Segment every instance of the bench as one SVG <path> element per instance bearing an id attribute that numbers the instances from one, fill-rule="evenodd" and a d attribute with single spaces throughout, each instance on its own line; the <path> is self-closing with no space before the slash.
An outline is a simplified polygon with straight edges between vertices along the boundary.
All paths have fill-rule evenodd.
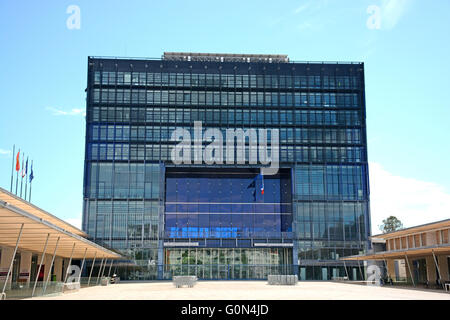
<path id="1" fill-rule="evenodd" d="M 80 288 L 81 287 L 80 282 L 68 282 L 63 284 L 63 293 L 70 292 L 78 291 Z"/>
<path id="2" fill-rule="evenodd" d="M 348 279 L 348 277 L 346 276 L 342 277 L 333 277 L 332 280 L 335 281 L 347 281 Z"/>
<path id="3" fill-rule="evenodd" d="M 196 276 L 174 276 L 172 280 L 173 280 L 173 284 L 174 284 L 176 288 L 181 288 L 179 287 L 187 286 L 191 288 L 195 285 L 198 279 Z"/>
<path id="4" fill-rule="evenodd" d="M 297 275 L 268 275 L 268 284 L 271 285 L 295 285 L 298 283 L 298 279 Z"/>
<path id="5" fill-rule="evenodd" d="M 100 281 L 101 286 L 108 286 L 110 284 L 111 280 L 110 279 L 112 278 L 108 277 L 102 277 Z"/>

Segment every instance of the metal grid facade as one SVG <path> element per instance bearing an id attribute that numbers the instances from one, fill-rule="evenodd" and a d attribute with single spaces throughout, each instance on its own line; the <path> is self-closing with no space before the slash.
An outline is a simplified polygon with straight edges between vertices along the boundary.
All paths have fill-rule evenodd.
<path id="1" fill-rule="evenodd" d="M 163 267 L 166 255 L 164 243 L 172 241 L 198 242 L 219 260 L 219 248 L 230 247 L 251 249 L 258 242 L 291 243 L 289 256 L 292 261 L 291 269 L 306 279 L 323 279 L 342 274 L 343 263 L 337 260 L 343 256 L 358 254 L 367 248 L 370 225 L 365 101 L 364 86 L 364 65 L 360 63 L 290 63 L 206 61 L 98 58 L 90 57 L 88 63 L 86 142 L 84 189 L 83 229 L 93 240 L 120 250 L 137 261 L 152 261 Z M 173 239 L 166 229 L 167 176 L 179 169 L 170 160 L 170 152 L 175 143 L 170 138 L 174 129 L 181 126 L 192 133 L 193 121 L 202 121 L 204 128 L 217 128 L 223 132 L 229 128 L 275 128 L 280 130 L 280 168 L 289 175 L 290 228 L 272 235 L 246 237 L 248 241 L 225 246 L 235 235 L 211 237 L 220 242 L 209 242 L 211 235 L 201 235 L 194 227 L 194 233 Z M 223 170 L 255 172 L 257 165 L 199 165 L 183 166 L 183 170 L 218 171 Z M 345 273 L 354 274 L 348 265 Z"/>

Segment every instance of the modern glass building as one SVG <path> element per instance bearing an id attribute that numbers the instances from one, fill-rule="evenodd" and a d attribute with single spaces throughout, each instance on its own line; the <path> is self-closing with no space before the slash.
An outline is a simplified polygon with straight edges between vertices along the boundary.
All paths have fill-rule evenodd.
<path id="1" fill-rule="evenodd" d="M 86 144 L 84 182 L 83 228 L 94 241 L 118 250 L 130 258 L 118 266 L 117 274 L 126 279 L 164 279 L 183 274 L 196 275 L 201 279 L 264 279 L 269 274 L 298 274 L 301 280 L 328 280 L 336 277 L 363 278 L 363 267 L 356 262 L 344 262 L 339 258 L 364 253 L 369 247 L 370 224 L 364 74 L 364 63 L 292 62 L 285 55 L 249 55 L 182 53 L 165 53 L 161 59 L 141 59 L 88 57 Z M 192 163 L 174 164 L 170 154 L 179 141 L 171 138 L 175 128 L 183 128 L 194 137 L 194 124 L 201 120 L 202 132 L 212 127 L 225 135 L 227 129 L 266 129 L 279 132 L 279 169 L 276 175 L 259 176 L 261 164 L 249 162 L 252 153 L 250 140 L 246 138 L 244 149 L 237 149 L 237 154 L 245 155 L 246 163 Z M 210 143 L 203 140 L 199 142 L 203 149 Z"/>

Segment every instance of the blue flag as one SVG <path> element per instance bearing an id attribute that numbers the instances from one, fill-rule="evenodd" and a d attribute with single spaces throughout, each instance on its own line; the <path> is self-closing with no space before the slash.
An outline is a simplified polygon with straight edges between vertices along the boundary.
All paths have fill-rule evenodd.
<path id="1" fill-rule="evenodd" d="M 34 178 L 33 171 L 33 165 L 31 165 L 31 170 L 29 178 L 30 184 Z"/>
<path id="2" fill-rule="evenodd" d="M 264 189 L 264 178 L 262 173 L 260 173 L 254 178 L 253 178 L 251 183 L 248 185 L 247 189 L 253 189 L 252 196 L 253 194 L 254 201 L 256 201 L 256 186 L 257 180 L 261 179 L 261 183 L 260 190 L 261 195 L 264 195 L 265 190 Z"/>

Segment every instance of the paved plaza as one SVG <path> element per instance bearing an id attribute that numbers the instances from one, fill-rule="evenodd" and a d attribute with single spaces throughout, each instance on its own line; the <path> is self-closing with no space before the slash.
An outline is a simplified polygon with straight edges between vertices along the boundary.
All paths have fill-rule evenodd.
<path id="1" fill-rule="evenodd" d="M 197 300 L 361 300 L 407 300 L 411 299 L 430 300 L 450 300 L 450 293 L 439 291 L 389 287 L 380 287 L 332 282 L 299 282 L 296 286 L 268 285 L 266 281 L 199 281 L 194 288 L 175 288 L 172 282 L 158 282 L 136 282 L 122 283 L 106 286 L 99 286 L 82 289 L 76 292 L 62 294 L 57 296 L 38 297 L 32 299 L 77 300 Z"/>

